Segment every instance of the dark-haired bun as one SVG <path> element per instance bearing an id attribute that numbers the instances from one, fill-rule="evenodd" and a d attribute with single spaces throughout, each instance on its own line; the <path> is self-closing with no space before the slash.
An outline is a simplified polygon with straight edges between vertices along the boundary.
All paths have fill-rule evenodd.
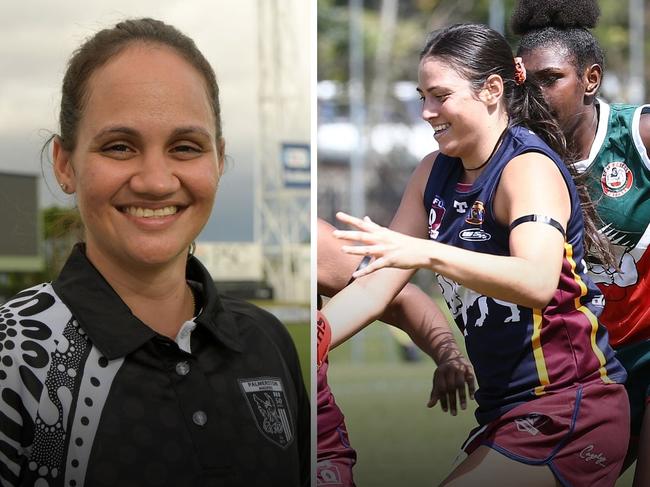
<path id="1" fill-rule="evenodd" d="M 596 0 L 518 0 L 511 18 L 511 27 L 513 32 L 518 35 L 523 35 L 530 31 L 553 27 L 558 29 L 579 28 L 592 28 L 596 26 L 601 11 Z"/>

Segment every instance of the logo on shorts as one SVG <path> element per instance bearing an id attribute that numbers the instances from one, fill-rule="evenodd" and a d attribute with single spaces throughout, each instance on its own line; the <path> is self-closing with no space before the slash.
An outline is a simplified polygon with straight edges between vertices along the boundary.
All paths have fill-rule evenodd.
<path id="1" fill-rule="evenodd" d="M 253 379 L 239 379 L 240 388 L 244 394 L 253 417 L 260 432 L 269 440 L 282 448 L 288 447 L 293 441 L 292 421 L 282 381 L 278 378 L 261 377 Z"/>
<path id="2" fill-rule="evenodd" d="M 616 198 L 622 196 L 629 191 L 633 183 L 633 174 L 626 164 L 622 162 L 610 162 L 604 169 L 601 178 L 601 184 L 604 194 L 610 197 Z"/>
<path id="3" fill-rule="evenodd" d="M 593 453 L 594 448 L 593 444 L 586 446 L 579 454 L 579 457 L 588 463 L 593 461 L 597 465 L 602 467 L 606 467 L 607 458 L 601 452 Z"/>
<path id="4" fill-rule="evenodd" d="M 344 485 L 341 474 L 339 469 L 336 465 L 329 461 L 320 461 L 317 465 L 317 482 L 318 486 L 340 486 Z"/>
<path id="5" fill-rule="evenodd" d="M 524 418 L 519 418 L 514 421 L 518 431 L 525 432 L 529 433 L 530 435 L 535 436 L 540 433 L 538 428 L 545 424 L 549 419 L 538 414 L 532 414 Z"/>
<path id="6" fill-rule="evenodd" d="M 444 201 L 438 196 L 434 196 L 430 209 L 428 222 L 429 228 L 429 238 L 433 240 L 437 239 L 442 220 L 444 216 L 445 212 Z"/>

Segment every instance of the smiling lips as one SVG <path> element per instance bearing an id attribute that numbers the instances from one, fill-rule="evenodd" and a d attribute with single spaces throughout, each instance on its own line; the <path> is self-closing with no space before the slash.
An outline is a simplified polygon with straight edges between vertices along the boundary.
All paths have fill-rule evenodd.
<path id="1" fill-rule="evenodd" d="M 447 129 L 450 125 L 449 123 L 444 123 L 446 124 L 441 124 L 433 126 L 432 127 L 434 131 L 434 135 Z"/>
<path id="2" fill-rule="evenodd" d="M 161 208 L 154 209 L 131 206 L 121 208 L 123 212 L 135 217 L 154 218 L 159 218 L 176 214 L 179 210 L 179 206 L 168 206 Z"/>

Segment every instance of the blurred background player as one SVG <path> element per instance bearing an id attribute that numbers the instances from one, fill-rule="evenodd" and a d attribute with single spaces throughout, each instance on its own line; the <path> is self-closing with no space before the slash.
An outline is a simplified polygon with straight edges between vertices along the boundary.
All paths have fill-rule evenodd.
<path id="1" fill-rule="evenodd" d="M 528 72 L 540 82 L 544 95 L 559 123 L 577 162 L 575 166 L 580 180 L 586 183 L 601 222 L 598 230 L 610 239 L 614 253 L 614 265 L 606 265 L 587 256 L 590 274 L 605 296 L 605 307 L 600 319 L 608 329 L 611 343 L 617 351 L 617 357 L 628 371 L 627 387 L 631 410 L 631 439 L 626 466 L 630 465 L 637 456 L 646 460 L 637 462 L 634 486 L 650 486 L 650 421 L 647 404 L 650 399 L 650 256 L 646 251 L 650 234 L 650 160 L 647 149 L 650 145 L 650 106 L 610 105 L 597 97 L 604 73 L 604 55 L 599 43 L 588 29 L 595 27 L 600 13 L 597 2 L 590 0 L 568 2 L 555 0 L 536 1 L 521 0 L 512 15 L 512 31 L 522 36 L 517 54 L 522 56 Z"/>

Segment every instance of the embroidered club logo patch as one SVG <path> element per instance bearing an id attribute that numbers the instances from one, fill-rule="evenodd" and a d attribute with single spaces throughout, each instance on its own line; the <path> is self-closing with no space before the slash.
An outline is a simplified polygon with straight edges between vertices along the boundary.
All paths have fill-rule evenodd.
<path id="1" fill-rule="evenodd" d="M 523 432 L 529 433 L 530 435 L 535 436 L 540 433 L 539 429 L 549 421 L 548 417 L 546 417 L 536 413 L 532 413 L 526 417 L 515 419 L 514 421 L 518 431 Z"/>
<path id="2" fill-rule="evenodd" d="M 467 217 L 465 221 L 470 224 L 475 225 L 482 225 L 484 218 L 484 203 L 480 201 L 475 201 L 471 207 L 469 216 Z"/>
<path id="3" fill-rule="evenodd" d="M 429 235 L 430 239 L 434 240 L 438 238 L 439 233 L 439 229 L 443 218 L 445 213 L 445 209 L 443 200 L 439 197 L 435 196 L 432 202 L 429 214 L 428 224 L 429 226 Z"/>
<path id="4" fill-rule="evenodd" d="M 319 461 L 317 465 L 317 480 L 318 486 L 344 486 L 344 485 L 341 473 L 337 465 L 328 460 Z"/>
<path id="5" fill-rule="evenodd" d="M 269 440 L 284 449 L 290 445 L 294 438 L 290 411 L 281 378 L 261 377 L 252 379 L 239 379 L 240 387 L 247 401 L 250 410 L 260 432 Z"/>
<path id="6" fill-rule="evenodd" d="M 633 174 L 627 165 L 622 161 L 620 162 L 610 162 L 604 169 L 601 178 L 601 185 L 605 195 L 615 198 L 620 197 L 627 193 L 632 186 L 633 182 Z"/>

